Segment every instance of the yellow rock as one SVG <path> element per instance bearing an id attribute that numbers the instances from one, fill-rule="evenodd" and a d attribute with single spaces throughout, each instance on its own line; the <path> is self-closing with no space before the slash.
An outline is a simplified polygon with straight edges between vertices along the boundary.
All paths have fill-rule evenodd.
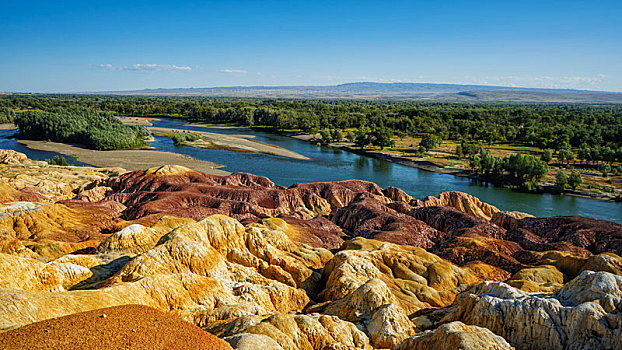
<path id="1" fill-rule="evenodd" d="M 55 292 L 33 292 L 32 290 L 61 290 L 94 275 L 95 269 L 107 262 L 104 258 L 118 256 L 118 251 L 101 248 L 98 255 L 67 255 L 47 264 L 11 255 L 7 267 L 13 266 L 16 259 L 25 266 L 15 270 L 15 277 L 29 270 L 32 282 L 24 283 L 13 279 L 4 283 L 7 288 L 0 292 L 0 328 L 9 328 L 48 318 L 115 305 L 134 304 L 148 305 L 166 311 L 171 310 L 195 324 L 202 325 L 215 321 L 256 314 L 299 312 L 308 304 L 309 298 L 303 288 L 314 289 L 321 276 L 313 269 L 321 266 L 333 256 L 329 251 L 296 243 L 290 240 L 286 233 L 257 224 L 244 227 L 237 220 L 221 215 L 214 215 L 198 222 L 191 221 L 171 229 L 179 220 L 165 218 L 151 228 L 144 228 L 157 231 L 169 226 L 170 231 L 158 238 L 156 246 L 137 255 L 126 263 L 112 277 L 97 285 L 98 289 Z M 53 269 L 56 277 L 45 283 L 36 279 L 37 272 L 45 268 Z"/>
<path id="2" fill-rule="evenodd" d="M 249 333 L 268 336 L 278 343 L 284 350 L 310 350 L 333 349 L 371 349 L 367 336 L 353 324 L 333 316 L 314 314 L 304 315 L 282 314 L 277 314 L 270 316 L 245 316 L 229 321 L 217 322 L 206 328 L 209 332 L 220 337 L 224 337 L 242 333 Z"/>
<path id="3" fill-rule="evenodd" d="M 451 304 L 457 294 L 465 290 L 473 284 L 481 282 L 482 278 L 468 267 L 461 268 L 428 252 L 421 248 L 393 244 L 364 239 L 359 237 L 344 244 L 345 249 L 336 254 L 326 265 L 324 272 L 326 280 L 326 289 L 321 292 L 320 296 L 323 300 L 334 301 L 345 297 L 372 279 L 378 279 L 385 283 L 396 299 L 398 304 L 408 315 L 422 308 L 441 307 Z M 482 267 L 478 266 L 476 270 Z"/>
<path id="4" fill-rule="evenodd" d="M 430 349 L 457 350 L 509 350 L 514 348 L 501 337 L 496 335 L 488 329 L 480 327 L 466 325 L 461 322 L 457 321 L 445 324 L 432 331 L 423 332 L 408 339 L 395 348 L 395 350 L 426 350 Z"/>
<path id="5" fill-rule="evenodd" d="M 494 206 L 480 201 L 477 197 L 472 196 L 466 193 L 457 191 L 452 191 L 450 192 L 443 192 L 437 197 L 429 196 L 415 202 L 415 206 L 421 206 L 425 207 L 432 206 L 449 206 L 464 212 L 490 221 L 495 213 L 500 212 L 500 210 Z"/>
<path id="6" fill-rule="evenodd" d="M 509 285 L 527 292 L 553 293 L 562 288 L 564 281 L 564 275 L 555 266 L 549 265 L 543 265 L 535 267 L 523 269 L 515 273 L 507 282 Z"/>

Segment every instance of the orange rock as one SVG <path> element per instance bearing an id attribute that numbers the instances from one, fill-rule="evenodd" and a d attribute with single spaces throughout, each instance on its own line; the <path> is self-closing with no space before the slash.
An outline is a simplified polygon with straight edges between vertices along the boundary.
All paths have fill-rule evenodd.
<path id="1" fill-rule="evenodd" d="M 94 349 L 120 349 L 124 348 L 139 349 L 204 349 L 223 350 L 232 349 L 228 343 L 189 323 L 184 321 L 173 315 L 149 307 L 136 305 L 125 305 L 89 311 L 38 322 L 6 332 L 0 334 L 0 347 L 4 349 L 32 349 L 39 348 L 64 350 L 69 349 L 83 350 Z"/>

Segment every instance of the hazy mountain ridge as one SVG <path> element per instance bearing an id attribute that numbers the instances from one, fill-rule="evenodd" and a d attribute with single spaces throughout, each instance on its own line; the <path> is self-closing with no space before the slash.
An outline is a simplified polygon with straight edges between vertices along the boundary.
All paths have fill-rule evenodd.
<path id="1" fill-rule="evenodd" d="M 312 98 L 397 99 L 441 101 L 456 102 L 553 102 L 576 103 L 622 103 L 622 93 L 598 91 L 567 89 L 553 89 L 476 85 L 417 83 L 382 83 L 362 82 L 325 86 L 245 86 L 198 88 L 167 88 L 121 91 L 110 91 L 98 92 L 89 94 L 176 96 L 238 97 L 279 98 Z"/>

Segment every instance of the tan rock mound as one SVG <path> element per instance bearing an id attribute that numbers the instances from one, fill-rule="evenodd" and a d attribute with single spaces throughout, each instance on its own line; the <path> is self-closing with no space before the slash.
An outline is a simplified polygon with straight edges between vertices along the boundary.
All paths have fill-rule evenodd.
<path id="1" fill-rule="evenodd" d="M 270 316 L 243 316 L 231 321 L 218 322 L 211 325 L 206 329 L 221 338 L 243 333 L 251 333 L 270 337 L 285 350 L 312 350 L 335 349 L 371 349 L 367 336 L 353 324 L 333 316 L 314 314 L 303 315 L 285 314 L 277 314 Z"/>
<path id="2" fill-rule="evenodd" d="M 534 267 L 522 269 L 514 274 L 506 283 L 514 287 L 527 292 L 552 293 L 557 291 L 563 287 L 564 279 L 564 274 L 558 270 L 555 266 L 549 265 L 542 265 Z"/>
<path id="3" fill-rule="evenodd" d="M 174 229 L 184 225 L 195 221 L 191 219 L 164 216 L 150 227 L 146 227 L 140 224 L 131 224 L 123 227 L 128 222 L 120 222 L 115 225 L 115 228 L 124 227 L 111 234 L 97 247 L 97 251 L 101 253 L 125 253 L 127 254 L 140 253 L 155 247 L 161 237 Z"/>
<path id="4" fill-rule="evenodd" d="M 7 254 L 0 254 L 0 288 L 8 288 L 38 291 L 62 291 L 62 275 L 57 268 L 36 260 Z"/>
<path id="5" fill-rule="evenodd" d="M 276 341 L 269 337 L 265 335 L 256 334 L 248 333 L 241 333 L 226 337 L 222 339 L 226 341 L 236 350 L 255 350 L 259 349 L 266 350 L 284 350 Z"/>
<path id="6" fill-rule="evenodd" d="M 622 275 L 622 258 L 616 254 L 610 253 L 605 253 L 594 255 L 587 257 L 580 257 L 564 252 L 551 251 L 543 253 L 536 253 L 536 264 L 546 264 L 554 266 L 565 275 L 564 282 L 567 282 L 579 275 L 583 271 L 588 270 L 597 272 L 600 271 L 609 272 L 618 275 Z"/>
<path id="7" fill-rule="evenodd" d="M 326 265 L 324 269 L 324 275 L 326 279 L 326 287 L 319 296 L 324 300 L 334 301 L 344 298 L 372 279 L 378 279 L 385 283 L 400 306 L 408 315 L 422 308 L 447 306 L 452 303 L 455 296 L 473 284 L 478 283 L 491 275 L 496 275 L 496 268 L 482 264 L 459 267 L 428 252 L 421 248 L 399 245 L 364 239 L 359 237 L 344 244 L 343 250 L 336 254 Z"/>
<path id="8" fill-rule="evenodd" d="M 496 335 L 486 328 L 466 325 L 458 321 L 445 324 L 432 331 L 426 331 L 407 339 L 394 349 L 397 350 L 426 350 L 430 349 L 457 350 L 508 350 L 515 349 L 501 337 Z"/>
<path id="9" fill-rule="evenodd" d="M 61 350 L 114 349 L 202 349 L 222 350 L 231 349 L 228 343 L 170 314 L 149 307 L 134 305 L 126 305 L 95 310 L 38 322 L 0 334 L 0 347 L 4 349 L 57 349 Z"/>
<path id="10" fill-rule="evenodd" d="M 20 164 L 39 165 L 47 165 L 47 163 L 43 161 L 34 161 L 29 159 L 25 154 L 12 150 L 0 149 L 0 165 L 16 165 Z"/>
<path id="11" fill-rule="evenodd" d="M 0 182 L 14 190 L 22 192 L 21 198 L 8 199 L 0 190 L 0 202 L 15 201 L 47 200 L 52 202 L 80 197 L 81 192 L 92 189 L 96 186 L 90 185 L 95 181 L 102 180 L 124 173 L 125 169 L 117 168 L 100 168 L 50 165 L 44 161 L 34 161 L 27 158 L 25 154 L 9 150 L 0 150 Z M 105 190 L 94 190 L 81 196 L 85 199 L 91 197 L 91 200 L 102 200 L 102 193 L 95 197 L 93 192 L 105 192 Z"/>
<path id="12" fill-rule="evenodd" d="M 31 188 L 25 188 L 18 190 L 9 185 L 4 183 L 0 183 L 0 203 L 14 202 L 27 201 L 46 201 L 46 198 L 35 190 Z"/>
<path id="13" fill-rule="evenodd" d="M 341 319 L 355 323 L 365 329 L 375 347 L 380 348 L 392 348 L 401 342 L 407 337 L 414 334 L 414 327 L 403 309 L 397 305 L 398 301 L 393 295 L 385 283 L 378 279 L 371 279 L 356 290 L 343 298 L 328 304 L 323 307 L 322 313 L 337 316 Z"/>

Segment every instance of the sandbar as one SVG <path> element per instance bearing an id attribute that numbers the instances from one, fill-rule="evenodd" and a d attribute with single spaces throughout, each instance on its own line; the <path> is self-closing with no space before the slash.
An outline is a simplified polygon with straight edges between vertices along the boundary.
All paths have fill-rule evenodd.
<path id="1" fill-rule="evenodd" d="M 191 131 L 193 133 L 201 134 L 204 140 L 200 140 L 186 143 L 187 146 L 214 149 L 220 149 L 243 152 L 262 153 L 291 158 L 305 160 L 309 158 L 300 154 L 278 146 L 249 139 L 249 135 L 231 135 L 205 132 Z M 168 128 L 147 127 L 149 131 L 156 135 L 166 136 L 176 132 L 191 132 L 187 130 Z"/>
<path id="2" fill-rule="evenodd" d="M 50 151 L 74 157 L 80 162 L 100 167 L 120 167 L 131 171 L 171 164 L 179 165 L 210 174 L 219 175 L 227 175 L 231 173 L 219 169 L 225 166 L 212 162 L 197 159 L 181 154 L 169 152 L 153 150 L 123 150 L 103 151 L 91 150 L 74 145 L 52 142 L 28 140 L 19 140 L 20 143 L 30 148 L 45 151 Z"/>

